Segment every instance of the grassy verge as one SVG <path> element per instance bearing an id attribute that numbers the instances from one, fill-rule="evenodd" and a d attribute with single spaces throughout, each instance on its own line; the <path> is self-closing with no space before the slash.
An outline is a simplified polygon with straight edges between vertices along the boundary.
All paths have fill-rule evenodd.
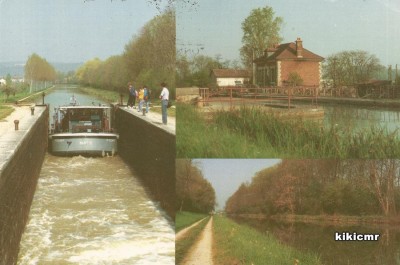
<path id="1" fill-rule="evenodd" d="M 84 93 L 87 94 L 95 96 L 95 97 L 103 100 L 106 102 L 112 103 L 119 102 L 120 98 L 120 93 L 116 91 L 107 90 L 94 88 L 88 87 L 79 87 L 79 90 Z"/>
<path id="2" fill-rule="evenodd" d="M 304 264 L 310 265 L 317 264 L 321 264 L 318 257 L 314 254 L 310 253 L 304 253 L 282 244 L 272 236 L 268 234 L 262 234 L 252 228 L 245 225 L 239 225 L 233 221 L 225 217 L 219 216 L 214 216 L 214 257 L 216 264 L 231 264 L 272 265 L 279 264 L 283 265 Z"/>
<path id="3" fill-rule="evenodd" d="M 186 212 L 182 211 L 184 212 L 179 212 L 176 214 L 175 223 L 175 231 L 178 232 L 184 228 L 189 226 L 201 219 L 208 216 L 209 215 L 198 213 Z"/>
<path id="4" fill-rule="evenodd" d="M 264 145 L 259 145 L 250 140 L 246 135 L 240 132 L 231 130 L 216 123 L 206 121 L 202 115 L 196 111 L 194 107 L 184 104 L 177 105 L 178 113 L 176 128 L 176 133 L 180 136 L 176 138 L 177 158 L 197 157 L 208 158 L 236 158 L 241 157 L 254 158 L 279 157 L 275 150 Z"/>
<path id="5" fill-rule="evenodd" d="M 0 104 L 0 121 L 2 120 L 12 113 L 15 110 L 12 107 L 3 105 Z"/>
<path id="6" fill-rule="evenodd" d="M 209 219 L 210 218 L 206 218 L 206 219 L 188 231 L 184 238 L 181 239 L 175 243 L 175 260 L 176 264 L 181 264 L 184 258 L 188 253 L 188 252 L 192 246 L 197 240 L 198 239 L 200 234 L 203 230 L 207 223 Z"/>
<path id="7" fill-rule="evenodd" d="M 315 158 L 391 158 L 400 157 L 400 138 L 396 132 L 390 133 L 383 129 L 375 127 L 365 130 L 355 132 L 347 130 L 339 130 L 334 127 L 325 128 L 314 122 L 305 120 L 283 120 L 257 108 L 243 108 L 231 111 L 222 111 L 215 114 L 212 120 L 207 122 L 192 106 L 179 106 L 179 121 L 177 125 L 177 133 L 179 137 L 177 141 L 177 157 L 225 157 L 248 157 Z"/>
<path id="8" fill-rule="evenodd" d="M 90 87 L 79 87 L 80 91 L 81 91 L 86 94 L 92 95 L 105 101 L 106 102 L 113 103 L 120 102 L 120 93 L 116 91 L 107 90 L 103 89 L 99 89 Z M 154 112 L 162 114 L 161 113 L 161 104 L 159 99 L 151 99 L 151 103 L 154 107 L 150 108 L 150 111 Z M 175 108 L 169 108 L 168 111 L 168 116 L 172 117 L 176 117 L 176 112 Z M 123 99 L 123 103 L 126 105 L 128 99 L 128 95 L 124 95 Z M 136 102 L 136 107 L 138 104 L 138 102 Z"/>

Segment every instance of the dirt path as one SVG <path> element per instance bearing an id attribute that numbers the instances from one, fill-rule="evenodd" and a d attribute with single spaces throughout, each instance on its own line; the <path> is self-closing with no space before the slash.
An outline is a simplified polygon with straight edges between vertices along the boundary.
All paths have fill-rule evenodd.
<path id="1" fill-rule="evenodd" d="M 176 241 L 182 239 L 186 233 L 194 227 L 196 226 L 205 219 L 208 217 L 206 217 L 196 222 L 190 226 L 183 229 L 176 234 L 175 239 Z"/>
<path id="2" fill-rule="evenodd" d="M 212 254 L 212 237 L 213 239 L 212 230 L 212 226 L 213 218 L 211 217 L 208 223 L 202 232 L 198 241 L 194 245 L 184 260 L 182 264 L 187 265 L 213 265 Z"/>

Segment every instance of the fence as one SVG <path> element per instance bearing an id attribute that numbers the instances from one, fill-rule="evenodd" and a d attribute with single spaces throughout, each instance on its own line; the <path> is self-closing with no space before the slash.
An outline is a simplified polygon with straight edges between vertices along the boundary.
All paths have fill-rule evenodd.
<path id="1" fill-rule="evenodd" d="M 220 87 L 217 89 L 212 91 L 207 88 L 200 88 L 199 93 L 202 98 L 198 103 L 205 105 L 212 102 L 229 103 L 231 107 L 234 105 L 252 103 L 256 103 L 268 101 L 277 103 L 275 106 L 291 108 L 291 101 L 295 99 L 309 99 L 313 105 L 317 105 L 318 99 L 318 87 L 276 87 L 254 88 L 248 88 L 229 86 L 231 87 Z"/>

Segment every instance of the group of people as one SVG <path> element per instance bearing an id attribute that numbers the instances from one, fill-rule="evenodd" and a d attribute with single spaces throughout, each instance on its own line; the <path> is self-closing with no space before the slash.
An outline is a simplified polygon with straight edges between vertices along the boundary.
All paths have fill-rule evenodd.
<path id="1" fill-rule="evenodd" d="M 151 90 L 145 85 L 141 87 L 139 91 L 138 91 L 134 88 L 132 83 L 128 83 L 129 99 L 128 98 L 127 108 L 135 109 L 136 98 L 137 100 L 138 98 L 139 103 L 137 108 L 138 112 L 142 112 L 144 107 L 146 108 L 145 112 L 148 113 L 149 109 L 151 94 Z M 169 97 L 169 91 L 166 86 L 167 86 L 166 83 L 161 83 L 161 86 L 162 90 L 160 95 L 162 110 L 162 121 L 165 126 L 167 123 L 167 112 Z"/>

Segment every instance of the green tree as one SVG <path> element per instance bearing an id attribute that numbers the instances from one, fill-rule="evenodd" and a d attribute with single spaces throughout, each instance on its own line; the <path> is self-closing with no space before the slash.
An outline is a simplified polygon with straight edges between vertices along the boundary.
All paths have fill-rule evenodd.
<path id="1" fill-rule="evenodd" d="M 283 21 L 283 18 L 279 17 L 275 17 L 275 13 L 271 7 L 265 6 L 267 7 L 261 8 L 253 9 L 250 14 L 242 23 L 242 27 L 243 33 L 242 42 L 243 46 L 241 47 L 240 52 L 243 64 L 246 68 L 251 69 L 253 60 L 255 58 L 262 56 L 265 49 L 272 46 L 274 44 L 280 43 L 283 40 L 279 34 Z"/>
<path id="2" fill-rule="evenodd" d="M 129 75 L 129 79 L 134 81 L 138 85 L 147 85 L 152 89 L 153 93 L 158 94 L 160 89 L 160 82 L 166 82 L 170 89 L 171 96 L 174 97 L 175 92 L 175 74 L 176 52 L 175 39 L 176 41 L 175 12 L 173 9 L 166 9 L 161 15 L 157 16 L 147 23 L 142 29 L 140 33 L 136 36 L 125 46 L 125 50 L 123 55 Z"/>
<path id="3" fill-rule="evenodd" d="M 184 210 L 198 212 L 207 213 L 213 210 L 215 206 L 216 202 L 215 203 L 216 198 L 214 189 L 208 181 L 203 177 L 202 173 L 198 167 L 194 164 L 192 160 L 188 159 L 176 159 L 176 209 L 180 211 Z"/>
<path id="4" fill-rule="evenodd" d="M 25 72 L 25 80 L 29 81 L 30 83 L 30 93 L 32 93 L 33 89 L 33 83 L 36 81 L 44 81 L 44 82 L 56 80 L 57 76 L 56 71 L 53 66 L 46 61 L 46 60 L 35 53 L 34 53 L 30 56 L 29 56 L 24 68 Z"/>
<path id="5" fill-rule="evenodd" d="M 288 76 L 288 81 L 290 85 L 295 86 L 299 86 L 303 84 L 303 80 L 300 75 L 296 72 L 290 72 Z"/>
<path id="6" fill-rule="evenodd" d="M 329 56 L 326 60 L 323 69 L 324 79 L 333 79 L 334 86 L 351 85 L 359 83 L 365 82 L 379 75 L 384 68 L 380 63 L 379 59 L 374 55 L 362 50 L 356 50 L 354 51 L 345 51 Z"/>

